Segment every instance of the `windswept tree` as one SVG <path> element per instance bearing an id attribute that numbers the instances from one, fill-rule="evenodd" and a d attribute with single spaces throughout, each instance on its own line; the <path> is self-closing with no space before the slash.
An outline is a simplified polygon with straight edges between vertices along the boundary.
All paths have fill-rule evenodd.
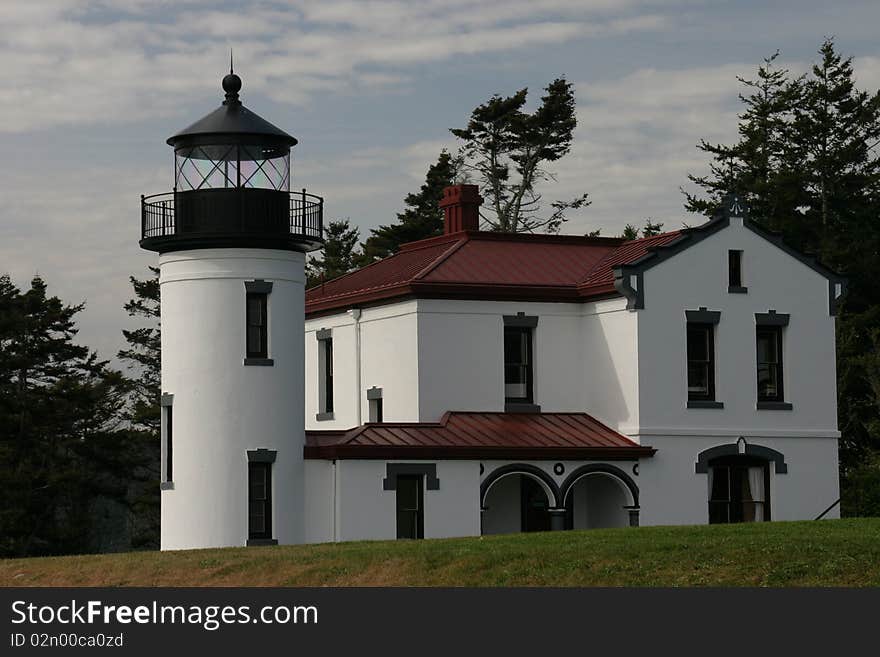
<path id="1" fill-rule="evenodd" d="M 540 185 L 556 178 L 547 167 L 570 152 L 576 121 L 574 86 L 561 77 L 548 85 L 539 107 L 531 114 L 524 109 L 529 91 L 525 88 L 508 97 L 493 96 L 485 103 L 474 109 L 466 128 L 450 131 L 463 142 L 460 152 L 465 171 L 471 173 L 480 186 L 485 202 L 482 208 L 482 220 L 493 230 L 503 232 L 531 232 L 541 230 L 556 233 L 566 218 L 566 212 L 589 205 L 588 195 L 584 193 L 571 200 L 550 202 L 548 211 L 544 206 Z"/>
<path id="2" fill-rule="evenodd" d="M 425 180 L 418 192 L 409 194 L 404 198 L 405 210 L 397 215 L 396 223 L 381 226 L 372 230 L 369 238 L 363 243 L 360 264 L 364 265 L 396 253 L 402 244 L 432 237 L 443 233 L 443 212 L 438 208 L 444 188 L 455 183 L 461 162 L 443 149 L 440 154 L 437 161 L 428 168 Z"/>

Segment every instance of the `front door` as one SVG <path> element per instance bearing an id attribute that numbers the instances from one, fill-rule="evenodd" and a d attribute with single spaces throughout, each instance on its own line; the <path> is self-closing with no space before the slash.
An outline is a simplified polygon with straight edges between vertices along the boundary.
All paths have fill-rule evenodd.
<path id="1" fill-rule="evenodd" d="M 549 504 L 543 488 L 531 477 L 524 475 L 520 475 L 521 491 L 522 531 L 527 532 L 550 531 L 550 523 Z"/>

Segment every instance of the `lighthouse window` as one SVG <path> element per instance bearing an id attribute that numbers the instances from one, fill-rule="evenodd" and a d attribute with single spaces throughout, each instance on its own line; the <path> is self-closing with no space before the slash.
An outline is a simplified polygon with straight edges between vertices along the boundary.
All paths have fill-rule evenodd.
<path id="1" fill-rule="evenodd" d="M 271 539 L 272 535 L 271 518 L 271 462 L 250 462 L 248 475 L 249 497 L 249 539 Z"/>
<path id="2" fill-rule="evenodd" d="M 267 339 L 267 307 L 268 295 L 261 293 L 247 293 L 247 358 L 268 358 Z"/>
<path id="3" fill-rule="evenodd" d="M 162 439 L 161 450 L 161 487 L 164 489 L 169 489 L 173 487 L 173 405 L 173 395 L 164 393 L 161 397 L 161 435 Z"/>

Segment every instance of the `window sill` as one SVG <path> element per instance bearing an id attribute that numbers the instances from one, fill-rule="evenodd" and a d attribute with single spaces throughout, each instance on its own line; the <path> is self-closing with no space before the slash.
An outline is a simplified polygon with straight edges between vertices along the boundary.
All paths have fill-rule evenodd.
<path id="1" fill-rule="evenodd" d="M 335 417 L 333 412 L 323 412 L 321 413 L 317 413 L 315 417 L 316 417 L 316 421 L 324 421 L 333 420 Z"/>
<path id="2" fill-rule="evenodd" d="M 724 409 L 724 403 L 719 401 L 709 400 L 687 400 L 687 408 L 692 409 Z"/>
<path id="3" fill-rule="evenodd" d="M 278 544 L 277 539 L 248 539 L 245 546 L 273 546 Z"/>
<path id="4" fill-rule="evenodd" d="M 788 402 L 764 401 L 758 401 L 756 405 L 757 410 L 793 410 L 793 404 Z"/>
<path id="5" fill-rule="evenodd" d="M 270 358 L 245 358 L 243 361 L 243 365 L 248 366 L 274 366 L 274 360 Z"/>
<path id="6" fill-rule="evenodd" d="M 174 482 L 170 481 L 163 481 L 165 482 L 160 482 L 160 490 L 174 490 L 175 486 L 174 487 Z"/>
<path id="7" fill-rule="evenodd" d="M 508 413 L 540 413 L 542 408 L 538 405 L 530 403 L 510 402 L 505 402 L 504 412 Z"/>
<path id="8" fill-rule="evenodd" d="M 728 293 L 745 294 L 748 292 L 748 288 L 743 286 L 728 286 Z"/>

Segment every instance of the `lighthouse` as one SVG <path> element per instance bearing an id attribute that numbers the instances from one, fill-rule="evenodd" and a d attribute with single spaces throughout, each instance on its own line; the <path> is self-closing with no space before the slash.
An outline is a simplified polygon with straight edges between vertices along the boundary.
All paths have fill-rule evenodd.
<path id="1" fill-rule="evenodd" d="M 296 139 L 246 108 L 238 97 L 243 81 L 232 70 L 221 80 L 225 97 L 221 106 L 167 140 L 174 150 L 174 192 L 142 197 L 141 247 L 159 253 L 161 304 L 161 549 L 166 550 L 211 547 L 300 543 L 304 538 L 304 254 L 322 246 L 323 199 L 303 191 L 291 191 L 290 158 Z"/>

